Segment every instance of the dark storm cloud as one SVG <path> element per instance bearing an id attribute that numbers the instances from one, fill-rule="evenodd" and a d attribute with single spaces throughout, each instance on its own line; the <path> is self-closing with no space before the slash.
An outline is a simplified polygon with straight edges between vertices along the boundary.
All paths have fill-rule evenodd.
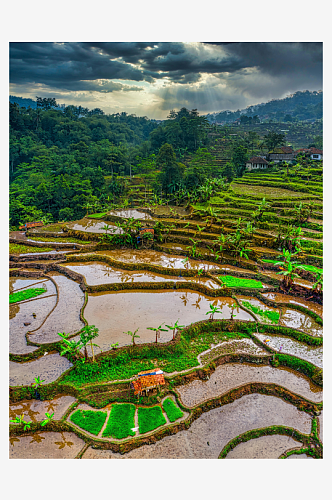
<path id="1" fill-rule="evenodd" d="M 37 83 L 73 91 L 94 90 L 103 92 L 107 89 L 94 80 L 124 80 L 153 82 L 166 76 L 173 82 L 185 84 L 198 82 L 204 73 L 222 77 L 226 73 L 237 73 L 246 68 L 254 68 L 265 74 L 277 77 L 285 75 L 310 76 L 321 80 L 322 68 L 322 44 L 314 42 L 299 43 L 239 42 L 214 42 L 187 44 L 180 42 L 115 42 L 47 43 L 43 42 L 31 43 L 10 43 L 10 75 L 11 83 L 19 84 L 28 83 Z M 119 88 L 107 91 L 127 90 Z"/>

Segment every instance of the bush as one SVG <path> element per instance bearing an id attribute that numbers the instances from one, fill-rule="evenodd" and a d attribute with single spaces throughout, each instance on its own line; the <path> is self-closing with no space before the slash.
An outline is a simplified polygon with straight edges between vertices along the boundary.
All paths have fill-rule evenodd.
<path id="1" fill-rule="evenodd" d="M 163 414 L 160 406 L 156 406 L 148 408 L 138 407 L 138 416 L 139 432 L 142 434 L 153 430 L 165 424 L 166 424 L 166 420 Z"/>
<path id="2" fill-rule="evenodd" d="M 170 422 L 174 422 L 176 420 L 182 417 L 183 415 L 182 411 L 180 410 L 171 398 L 168 398 L 163 401 L 163 406 L 164 410 L 166 413 Z"/>
<path id="3" fill-rule="evenodd" d="M 111 436 L 117 439 L 121 439 L 125 438 L 129 436 L 134 436 L 135 432 L 131 430 L 135 425 L 134 417 L 136 408 L 134 404 L 128 404 L 113 404 L 110 415 L 105 429 L 103 433 L 103 437 L 107 437 Z"/>
<path id="4" fill-rule="evenodd" d="M 78 410 L 69 418 L 72 422 L 81 428 L 91 433 L 91 434 L 98 435 L 104 424 L 107 416 L 107 412 L 88 410 Z"/>

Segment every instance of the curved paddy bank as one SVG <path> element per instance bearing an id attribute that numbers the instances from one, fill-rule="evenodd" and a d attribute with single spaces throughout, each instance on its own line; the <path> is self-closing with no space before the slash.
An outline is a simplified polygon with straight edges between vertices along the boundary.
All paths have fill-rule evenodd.
<path id="1" fill-rule="evenodd" d="M 272 436 L 264 436 L 247 441 L 239 444 L 227 454 L 226 459 L 278 459 L 281 454 L 291 448 L 300 447 L 301 443 L 288 436 L 278 435 Z"/>
<path id="2" fill-rule="evenodd" d="M 55 381 L 60 375 L 73 366 L 68 359 L 57 353 L 45 355 L 38 359 L 33 361 L 17 363 L 10 361 L 9 364 L 9 385 L 13 386 L 30 385 L 34 382 L 34 378 L 39 377 L 43 380 L 45 384 Z"/>

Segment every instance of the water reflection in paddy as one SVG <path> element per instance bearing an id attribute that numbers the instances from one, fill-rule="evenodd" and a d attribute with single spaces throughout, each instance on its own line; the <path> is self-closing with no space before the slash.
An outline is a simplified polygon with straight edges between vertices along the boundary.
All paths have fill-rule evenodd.
<path id="1" fill-rule="evenodd" d="M 280 325 L 295 328 L 311 335 L 318 336 L 323 336 L 323 329 L 316 321 L 306 314 L 292 309 L 286 308 L 281 308 L 282 314 L 280 320 Z"/>
<path id="2" fill-rule="evenodd" d="M 108 215 L 113 215 L 118 217 L 125 218 L 144 219 L 144 220 L 153 219 L 153 217 L 147 213 L 139 211 L 135 209 L 129 209 L 125 210 L 110 211 Z"/>
<path id="3" fill-rule="evenodd" d="M 317 314 L 322 317 L 323 313 L 323 306 L 314 302 L 308 301 L 302 298 L 284 294 L 278 293 L 264 293 L 263 295 L 268 299 L 277 302 L 277 303 L 294 304 L 300 305 L 307 308 L 311 310 Z"/>
<path id="4" fill-rule="evenodd" d="M 119 346 L 131 344 L 131 337 L 122 332 L 133 331 L 139 328 L 137 334 L 141 337 L 135 341 L 138 343 L 155 342 L 155 332 L 147 330 L 147 326 L 155 328 L 163 323 L 172 324 L 179 319 L 179 325 L 188 325 L 195 322 L 207 319 L 209 316 L 205 314 L 209 309 L 209 304 L 213 304 L 222 309 L 222 314 L 216 314 L 215 318 L 222 318 L 229 319 L 231 315 L 231 305 L 235 303 L 233 299 L 228 297 L 210 298 L 198 292 L 169 290 L 170 291 L 141 291 L 137 292 L 127 291 L 90 294 L 84 314 L 89 324 L 95 325 L 99 330 L 98 344 L 103 350 L 108 349 L 111 343 L 119 342 Z M 253 321 L 252 317 L 247 313 L 241 310 L 235 310 L 238 319 Z M 161 332 L 160 342 L 165 342 L 172 339 L 172 331 Z"/>
<path id="5" fill-rule="evenodd" d="M 40 376 L 40 379 L 45 380 L 46 384 L 54 381 L 64 372 L 73 366 L 68 359 L 58 353 L 45 355 L 37 360 L 23 363 L 9 362 L 9 386 L 31 385 L 34 381 L 35 377 Z"/>
<path id="6" fill-rule="evenodd" d="M 75 265 L 69 264 L 64 266 L 84 276 L 88 285 L 96 285 L 106 283 L 151 282 L 180 281 L 200 283 L 212 289 L 220 288 L 220 286 L 212 280 L 208 278 L 204 278 L 192 277 L 188 278 L 180 276 L 178 272 L 173 276 L 164 275 L 146 271 L 136 272 L 138 271 L 130 271 L 119 269 L 115 269 L 107 264 L 101 263 L 94 263 L 90 264 L 82 263 L 75 263 Z"/>
<path id="7" fill-rule="evenodd" d="M 120 234 L 124 232 L 119 228 L 113 224 L 103 221 L 99 221 L 83 218 L 83 219 L 74 223 L 68 225 L 69 229 L 75 230 L 96 233 L 106 233 L 104 226 L 107 225 L 111 227 L 107 232 L 107 234 Z"/>
<path id="8" fill-rule="evenodd" d="M 85 444 L 83 440 L 79 438 L 72 432 L 41 432 L 29 435 L 19 436 L 13 436 L 9 438 L 10 443 L 9 450 L 9 459 L 74 459 Z"/>
<path id="9" fill-rule="evenodd" d="M 278 459 L 281 454 L 291 448 L 300 447 L 301 443 L 288 436 L 278 435 L 273 436 L 264 436 L 247 441 L 239 444 L 227 454 L 226 459 Z"/>

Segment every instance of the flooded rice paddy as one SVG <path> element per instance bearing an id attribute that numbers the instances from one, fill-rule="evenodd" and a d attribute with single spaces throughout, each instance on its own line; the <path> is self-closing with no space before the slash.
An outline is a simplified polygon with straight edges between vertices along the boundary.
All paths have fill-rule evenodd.
<path id="1" fill-rule="evenodd" d="M 323 336 L 323 326 L 318 325 L 316 321 L 306 314 L 286 307 L 282 307 L 281 310 L 280 325 L 288 327 L 297 329 L 311 335 L 316 336 Z"/>
<path id="2" fill-rule="evenodd" d="M 104 226 L 107 224 L 111 228 L 106 232 L 109 234 L 119 234 L 123 233 L 123 230 L 112 224 L 104 221 L 98 221 L 90 219 L 84 218 L 76 222 L 68 225 L 68 229 L 69 228 L 73 230 L 89 232 L 96 233 L 106 233 Z"/>
<path id="3" fill-rule="evenodd" d="M 288 436 L 280 435 L 275 435 L 273 436 L 264 436 L 247 441 L 239 444 L 227 454 L 226 459 L 278 459 L 280 455 L 289 449 L 301 446 L 301 443 Z"/>
<path id="4" fill-rule="evenodd" d="M 299 305 L 308 309 L 309 309 L 317 314 L 321 317 L 323 317 L 323 306 L 314 302 L 308 301 L 299 297 L 296 297 L 279 293 L 273 293 L 268 293 L 262 294 L 268 299 L 274 301 L 278 303 L 287 304 L 292 304 Z"/>
<path id="5" fill-rule="evenodd" d="M 252 339 L 244 338 L 240 340 L 234 339 L 225 341 L 215 345 L 212 344 L 210 349 L 198 355 L 198 360 L 203 364 L 208 364 L 211 360 L 224 354 L 237 353 L 242 353 L 265 356 L 266 355 L 271 355 L 268 351 L 258 346 L 254 343 Z"/>
<path id="6" fill-rule="evenodd" d="M 260 322 L 268 324 L 276 324 L 279 322 L 277 321 L 273 321 L 267 316 L 263 314 L 258 314 L 261 312 L 263 313 L 267 311 L 274 313 L 276 313 L 280 315 L 280 310 L 277 308 L 270 307 L 266 305 L 261 301 L 258 299 L 249 296 L 243 295 L 236 295 L 237 299 L 239 300 L 241 304 L 244 302 L 248 302 L 253 306 L 256 308 L 260 308 L 258 313 L 253 311 L 253 312 Z M 243 305 L 246 307 L 244 303 Z"/>
<path id="7" fill-rule="evenodd" d="M 232 439 L 246 431 L 272 425 L 282 425 L 294 428 L 303 433 L 310 433 L 311 427 L 311 420 L 310 415 L 300 411 L 294 406 L 276 397 L 257 394 L 250 394 L 243 397 L 229 404 L 202 414 L 198 419 L 194 421 L 188 430 L 181 431 L 174 435 L 166 437 L 154 444 L 142 446 L 123 455 L 106 450 L 95 450 L 90 447 L 83 455 L 82 459 L 217 459 L 224 446 Z"/>
<path id="8" fill-rule="evenodd" d="M 138 219 L 149 220 L 153 219 L 153 217 L 147 213 L 133 209 L 129 209 L 125 210 L 119 210 L 107 212 L 110 214 L 108 215 L 112 215 L 123 218 L 131 218 Z"/>
<path id="9" fill-rule="evenodd" d="M 51 280 L 39 279 L 11 278 L 9 280 L 9 286 L 11 294 L 15 291 L 26 290 L 30 288 L 45 288 L 46 292 L 37 297 L 32 300 L 16 303 L 9 305 L 9 352 L 13 354 L 25 354 L 36 350 L 36 347 L 27 345 L 26 336 L 27 332 L 39 328 L 54 308 L 56 304 L 56 289 Z"/>
<path id="10" fill-rule="evenodd" d="M 284 336 L 273 335 L 271 334 L 267 334 L 253 333 L 259 340 L 263 341 L 269 340 L 268 344 L 270 348 L 271 348 L 278 352 L 289 354 L 291 354 L 301 359 L 308 361 L 318 367 L 323 368 L 323 346 L 317 347 L 309 346 L 305 344 Z"/>
<path id="11" fill-rule="evenodd" d="M 300 453 L 302 454 L 293 454 L 285 458 L 288 459 L 314 459 L 313 457 L 309 456 L 304 453 Z"/>
<path id="12" fill-rule="evenodd" d="M 84 312 L 85 317 L 90 325 L 95 325 L 99 330 L 98 344 L 103 350 L 108 349 L 111 343 L 119 342 L 120 346 L 131 344 L 131 337 L 125 333 L 129 330 L 133 331 L 139 328 L 137 333 L 140 337 L 135 343 L 155 342 L 155 332 L 147 329 L 147 327 L 156 328 L 163 323 L 172 324 L 179 319 L 179 324 L 186 326 L 198 321 L 205 320 L 210 316 L 205 313 L 210 310 L 209 305 L 213 304 L 222 310 L 222 314 L 216 314 L 215 318 L 219 317 L 229 319 L 231 315 L 231 305 L 235 303 L 234 299 L 228 297 L 210 298 L 198 292 L 169 290 L 165 291 L 152 291 L 142 290 L 138 292 L 127 291 L 117 292 L 105 292 L 89 294 L 88 302 Z M 166 342 L 172 339 L 172 331 L 162 332 L 158 342 Z M 248 314 L 240 309 L 236 319 L 251 321 L 254 319 Z"/>
<path id="13" fill-rule="evenodd" d="M 179 255 L 173 255 L 153 250 L 138 250 L 122 249 L 124 250 L 117 249 L 115 250 L 104 250 L 93 252 L 97 255 L 106 255 L 116 260 L 132 264 L 143 263 L 151 265 L 156 265 L 173 269 L 192 269 L 196 270 L 205 268 L 206 271 L 223 269 L 223 266 L 212 263 L 209 261 L 189 259 L 185 264 L 184 261 L 186 257 Z"/>
<path id="14" fill-rule="evenodd" d="M 71 432 L 42 432 L 29 435 L 21 436 L 14 436 L 10 437 L 9 450 L 9 459 L 74 459 L 84 446 L 85 445 L 84 441 Z"/>
<path id="15" fill-rule="evenodd" d="M 43 325 L 29 336 L 30 340 L 37 343 L 49 343 L 59 341 L 58 331 L 72 334 L 77 332 L 84 327 L 84 323 L 80 318 L 80 311 L 84 303 L 84 294 L 77 283 L 58 273 L 51 272 L 47 274 L 52 277 L 58 286 L 59 294 L 59 300 L 55 308 Z"/>
<path id="16" fill-rule="evenodd" d="M 110 265 L 103 263 L 94 263 L 88 264 L 84 262 L 80 263 L 76 263 L 74 264 L 65 264 L 64 266 L 84 276 L 87 284 L 91 286 L 108 283 L 123 283 L 146 282 L 154 282 L 177 281 L 200 283 L 212 289 L 220 288 L 220 285 L 208 278 L 188 277 L 182 277 L 178 271 L 174 276 L 152 273 L 154 272 L 144 271 L 138 272 L 112 268 Z"/>
<path id="17" fill-rule="evenodd" d="M 58 353 L 47 354 L 36 360 L 20 363 L 9 361 L 9 385 L 12 386 L 31 385 L 36 377 L 40 376 L 40 379 L 44 380 L 45 384 L 55 381 L 60 375 L 73 366 L 68 359 Z"/>
<path id="18" fill-rule="evenodd" d="M 35 399 L 22 401 L 10 404 L 9 409 L 9 420 L 14 419 L 24 413 L 24 420 L 28 422 L 37 422 L 45 419 L 45 413 L 47 412 L 52 414 L 54 411 L 54 419 L 59 420 L 64 414 L 75 400 L 75 398 L 71 396 L 59 396 L 51 400 L 40 401 Z"/>
<path id="19" fill-rule="evenodd" d="M 241 386 L 252 382 L 271 383 L 280 385 L 290 391 L 314 402 L 318 402 L 322 401 L 322 390 L 310 382 L 308 378 L 299 373 L 286 368 L 274 368 L 270 365 L 259 366 L 233 363 L 218 366 L 211 376 L 209 380 L 205 381 L 196 380 L 185 385 L 176 387 L 176 390 L 180 396 L 184 405 L 191 408 L 205 401 L 223 395 L 235 387 Z"/>

